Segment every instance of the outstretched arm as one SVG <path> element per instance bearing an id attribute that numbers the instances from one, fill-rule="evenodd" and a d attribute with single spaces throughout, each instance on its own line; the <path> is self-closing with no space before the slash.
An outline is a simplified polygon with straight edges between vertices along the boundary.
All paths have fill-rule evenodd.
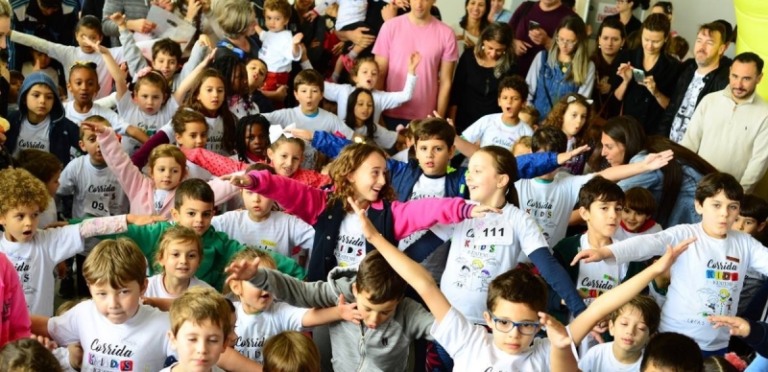
<path id="1" fill-rule="evenodd" d="M 307 311 L 302 319 L 302 327 L 313 327 L 344 320 L 351 321 L 358 325 L 362 317 L 356 307 L 356 303 L 346 303 L 343 294 L 340 293 L 337 306 L 325 308 L 314 308 Z"/>
<path id="2" fill-rule="evenodd" d="M 601 176 L 611 181 L 617 182 L 619 181 L 639 174 L 656 170 L 668 164 L 672 160 L 674 155 L 672 149 L 658 153 L 650 154 L 641 162 L 634 163 L 618 166 L 610 167 L 598 173 Z"/>
<path id="3" fill-rule="evenodd" d="M 187 76 L 182 80 L 176 90 L 173 94 L 173 98 L 180 104 L 184 101 L 185 96 L 187 92 L 192 86 L 198 75 L 200 75 L 208 66 L 211 61 L 212 61 L 216 51 L 215 47 L 200 64 L 196 66 L 194 70 Z"/>

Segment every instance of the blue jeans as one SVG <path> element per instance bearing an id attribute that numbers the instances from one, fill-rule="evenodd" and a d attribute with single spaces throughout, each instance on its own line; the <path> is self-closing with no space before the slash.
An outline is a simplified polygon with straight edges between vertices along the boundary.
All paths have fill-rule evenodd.
<path id="1" fill-rule="evenodd" d="M 768 371 L 768 359 L 757 354 L 755 358 L 752 362 L 747 368 L 744 372 L 757 372 Z"/>

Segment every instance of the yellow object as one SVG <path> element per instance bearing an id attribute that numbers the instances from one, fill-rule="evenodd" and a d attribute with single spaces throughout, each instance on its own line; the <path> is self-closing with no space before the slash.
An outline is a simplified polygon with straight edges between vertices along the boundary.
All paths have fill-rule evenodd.
<path id="1" fill-rule="evenodd" d="M 762 0 L 734 0 L 735 13 L 738 30 L 736 49 L 737 53 L 749 51 L 756 53 L 764 60 L 768 59 L 768 42 L 764 39 L 768 30 L 768 1 Z M 768 86 L 767 79 L 763 79 L 756 92 L 764 99 L 768 100 Z"/>
<path id="2" fill-rule="evenodd" d="M 10 130 L 10 123 L 4 118 L 0 117 L 0 133 L 4 133 Z"/>

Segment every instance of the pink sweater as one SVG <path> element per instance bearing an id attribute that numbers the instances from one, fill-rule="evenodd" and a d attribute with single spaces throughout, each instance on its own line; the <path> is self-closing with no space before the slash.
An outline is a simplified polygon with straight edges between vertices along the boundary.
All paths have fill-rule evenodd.
<path id="1" fill-rule="evenodd" d="M 294 215 L 311 225 L 315 225 L 320 214 L 325 210 L 329 192 L 309 187 L 291 179 L 275 175 L 265 170 L 248 172 L 253 184 L 248 190 L 265 196 L 274 200 L 284 208 L 286 212 Z M 407 202 L 391 201 L 391 210 L 393 219 L 395 238 L 399 240 L 417 231 L 424 230 L 436 224 L 454 224 L 469 218 L 474 205 L 468 204 L 461 198 L 426 198 Z M 383 208 L 383 201 L 371 203 L 371 207 L 379 210 Z"/>
<path id="2" fill-rule="evenodd" d="M 162 208 L 156 212 L 154 208 L 154 181 L 142 173 L 131 161 L 120 145 L 118 139 L 111 128 L 107 128 L 104 132 L 98 135 L 97 139 L 101 143 L 100 148 L 106 162 L 114 174 L 130 201 L 130 214 L 151 215 L 156 214 L 170 218 L 170 212 L 173 207 L 173 202 L 175 195 L 175 189 L 168 192 Z M 230 199 L 238 193 L 238 189 L 225 180 L 214 179 L 207 182 L 214 191 L 215 198 L 214 205 L 218 205 Z"/>
<path id="3" fill-rule="evenodd" d="M 31 323 L 23 291 L 16 271 L 11 263 L 5 255 L 0 252 L 0 294 L 2 297 L 2 317 L 0 320 L 0 347 L 7 343 L 22 338 L 30 337 Z"/>

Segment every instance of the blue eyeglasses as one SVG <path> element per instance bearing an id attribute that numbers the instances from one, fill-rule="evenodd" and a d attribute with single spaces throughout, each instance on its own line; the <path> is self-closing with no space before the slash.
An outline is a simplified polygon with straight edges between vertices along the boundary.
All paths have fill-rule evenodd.
<path id="1" fill-rule="evenodd" d="M 500 332 L 505 333 L 509 333 L 515 328 L 523 335 L 533 335 L 537 333 L 541 327 L 540 322 L 516 322 L 506 319 L 501 319 L 497 317 L 489 310 L 489 314 L 490 314 L 494 324 L 495 329 Z"/>

